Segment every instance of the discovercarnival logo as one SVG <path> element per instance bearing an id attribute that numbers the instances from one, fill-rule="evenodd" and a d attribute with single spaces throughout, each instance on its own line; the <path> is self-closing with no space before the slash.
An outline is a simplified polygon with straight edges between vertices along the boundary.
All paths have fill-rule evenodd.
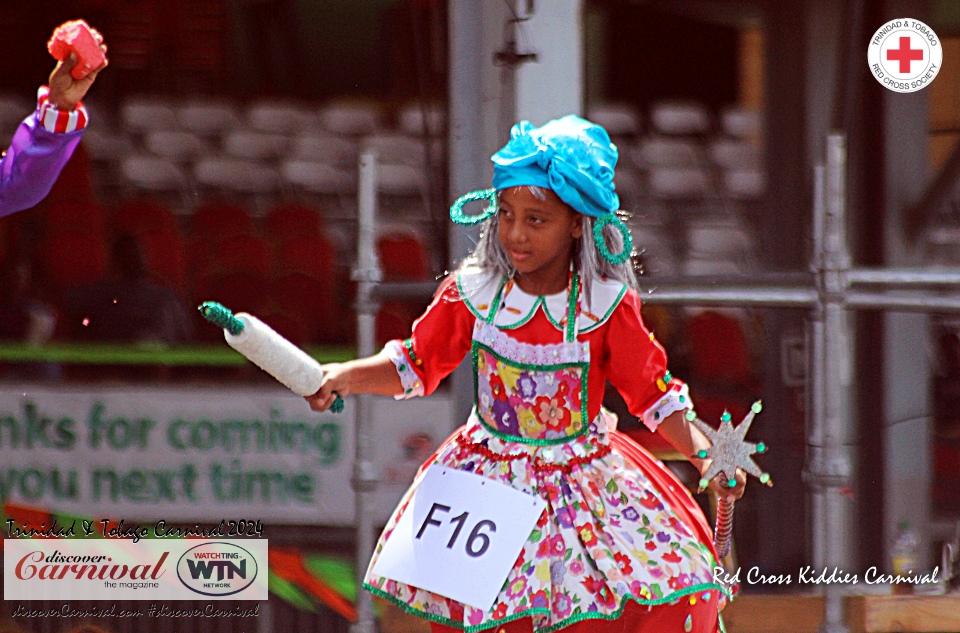
<path id="1" fill-rule="evenodd" d="M 259 569 L 255 556 L 245 548 L 226 542 L 209 542 L 190 548 L 180 558 L 176 566 L 177 575 L 183 585 L 193 592 L 207 596 L 225 596 L 239 593 L 254 583 Z"/>

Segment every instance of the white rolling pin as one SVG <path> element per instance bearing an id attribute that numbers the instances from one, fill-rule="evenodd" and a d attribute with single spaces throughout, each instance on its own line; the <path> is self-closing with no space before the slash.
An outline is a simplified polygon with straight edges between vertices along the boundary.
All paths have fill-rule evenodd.
<path id="1" fill-rule="evenodd" d="M 225 339 L 229 345 L 294 392 L 301 396 L 313 396 L 320 388 L 324 375 L 319 362 L 254 316 L 246 313 L 233 314 L 226 307 L 214 302 L 206 302 L 198 308 L 206 319 L 223 328 Z M 339 395 L 331 409 L 334 413 L 342 410 L 343 402 Z"/>
<path id="2" fill-rule="evenodd" d="M 246 313 L 238 313 L 233 316 L 244 324 L 243 330 L 237 335 L 232 334 L 228 329 L 224 329 L 224 337 L 228 344 L 291 390 L 301 396 L 309 396 L 315 394 L 320 388 L 323 378 L 323 373 L 320 363 L 283 337 L 256 317 Z"/>

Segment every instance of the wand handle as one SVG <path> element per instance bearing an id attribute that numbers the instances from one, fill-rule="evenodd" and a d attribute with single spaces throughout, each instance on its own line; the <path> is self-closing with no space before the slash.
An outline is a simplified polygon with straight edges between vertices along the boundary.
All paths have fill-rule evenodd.
<path id="1" fill-rule="evenodd" d="M 716 513 L 715 536 L 715 549 L 717 554 L 720 559 L 725 558 L 729 552 L 732 538 L 735 499 L 723 497 L 718 497 L 718 501 Z"/>
<path id="2" fill-rule="evenodd" d="M 301 396 L 310 396 L 318 391 L 323 381 L 323 372 L 320 364 L 305 352 L 290 342 L 254 316 L 244 313 L 235 314 L 217 302 L 206 302 L 198 308 L 206 319 L 224 329 L 224 335 L 228 344 L 291 390 Z M 337 393 L 336 398 L 330 409 L 337 414 L 343 410 L 344 401 Z"/>

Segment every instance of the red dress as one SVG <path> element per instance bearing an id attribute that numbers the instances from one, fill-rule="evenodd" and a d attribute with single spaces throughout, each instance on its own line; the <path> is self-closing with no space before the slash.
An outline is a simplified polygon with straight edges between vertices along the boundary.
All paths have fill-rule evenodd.
<path id="1" fill-rule="evenodd" d="M 691 407 L 685 385 L 668 374 L 665 352 L 641 322 L 639 296 L 619 283 L 600 280 L 578 294 L 575 276 L 572 291 L 546 297 L 529 296 L 511 283 L 477 272 L 446 280 L 425 314 L 414 325 L 411 340 L 389 344 L 385 350 L 398 369 L 407 397 L 429 394 L 471 351 L 477 376 L 475 408 L 468 421 L 431 456 L 384 530 L 365 579 L 366 589 L 431 622 L 435 630 L 500 631 L 677 631 L 711 633 L 717 630 L 719 610 L 726 601 L 725 589 L 712 579 L 716 560 L 710 528 L 689 492 L 657 459 L 615 429 L 616 417 L 600 408 L 605 382 L 610 379 L 630 408 L 651 429 L 672 412 Z M 433 464 L 468 471 L 543 498 L 548 504 L 490 610 L 484 610 L 372 573 L 375 562 L 414 493 L 425 469 Z M 575 324 L 567 323 L 567 314 L 578 314 Z"/>

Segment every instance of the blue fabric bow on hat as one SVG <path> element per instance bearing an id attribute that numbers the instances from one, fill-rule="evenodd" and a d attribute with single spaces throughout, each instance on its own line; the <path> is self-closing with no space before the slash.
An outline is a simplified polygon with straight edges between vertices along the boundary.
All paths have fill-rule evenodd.
<path id="1" fill-rule="evenodd" d="M 614 171 L 618 158 L 618 150 L 602 127 L 574 115 L 568 115 L 536 128 L 528 121 L 519 122 L 511 129 L 511 140 L 490 159 L 494 162 L 493 188 L 499 190 L 516 186 L 538 186 L 551 189 L 566 203 L 579 213 L 599 218 L 616 212 L 619 207 L 619 197 L 615 192 Z"/>

